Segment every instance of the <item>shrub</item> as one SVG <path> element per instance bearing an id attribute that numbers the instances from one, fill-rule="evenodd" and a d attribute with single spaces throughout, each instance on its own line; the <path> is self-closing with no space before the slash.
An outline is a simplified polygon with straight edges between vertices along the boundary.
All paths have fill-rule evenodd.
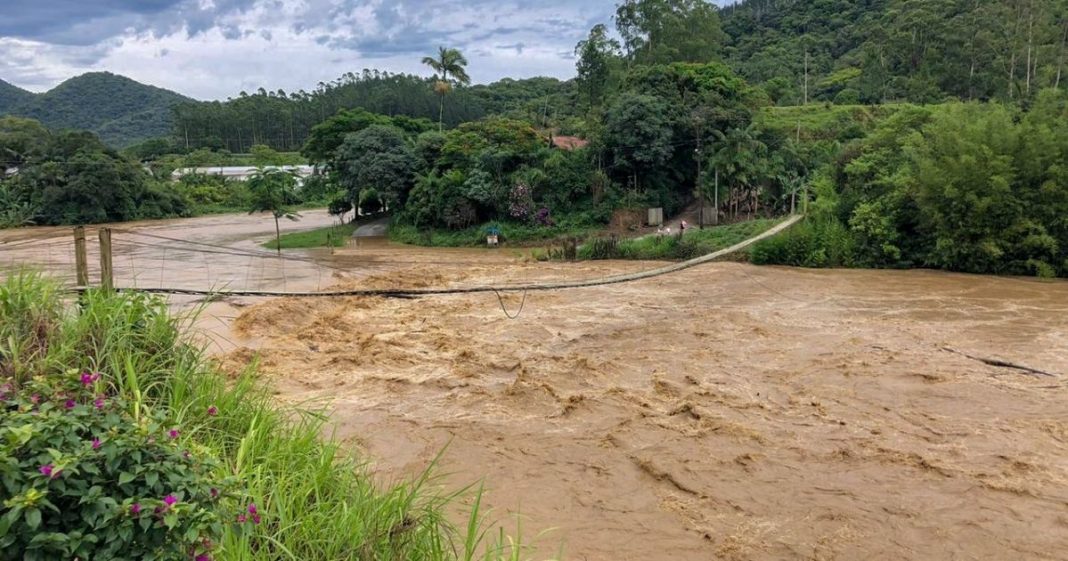
<path id="1" fill-rule="evenodd" d="M 617 237 L 613 236 L 609 237 L 600 237 L 592 239 L 585 245 L 581 249 L 578 254 L 580 258 L 592 260 L 603 260 L 620 258 L 619 241 Z"/>
<path id="2" fill-rule="evenodd" d="M 807 221 L 796 225 L 785 232 L 755 244 L 750 253 L 750 260 L 756 264 L 776 264 L 806 267 L 837 267 L 854 265 L 854 242 L 850 233 L 843 225 L 833 220 L 825 221 Z"/>
<path id="3" fill-rule="evenodd" d="M 227 512 L 232 482 L 213 479 L 217 463 L 201 446 L 191 445 L 163 414 L 154 413 L 107 394 L 99 374 L 82 373 L 60 378 L 37 378 L 17 390 L 10 383 L 0 390 L 0 492 L 6 512 L 0 519 L 0 560 L 93 559 L 210 559 L 210 551 L 222 536 L 224 525 L 234 519 Z"/>
<path id="4" fill-rule="evenodd" d="M 855 105 L 860 103 L 860 94 L 858 90 L 851 88 L 846 88 L 837 93 L 834 99 L 834 105 Z"/>

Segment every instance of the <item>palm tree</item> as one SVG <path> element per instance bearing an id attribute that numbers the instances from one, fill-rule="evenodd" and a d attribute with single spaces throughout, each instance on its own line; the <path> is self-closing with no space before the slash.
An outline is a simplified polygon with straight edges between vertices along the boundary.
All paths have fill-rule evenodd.
<path id="1" fill-rule="evenodd" d="M 716 173 L 726 179 L 729 186 L 729 198 L 728 205 L 732 218 L 736 218 L 740 201 L 744 192 L 746 199 L 751 199 L 756 195 L 752 188 L 759 180 L 761 172 L 761 159 L 767 154 L 767 146 L 760 141 L 755 127 L 751 125 L 746 128 L 734 128 L 726 132 L 714 131 L 714 142 L 710 162 Z M 755 203 L 749 203 L 749 212 L 755 211 Z"/>
<path id="2" fill-rule="evenodd" d="M 290 220 L 299 220 L 300 215 L 286 206 L 295 201 L 296 197 L 294 192 L 297 184 L 297 178 L 294 172 L 278 168 L 272 168 L 258 167 L 248 180 L 248 184 L 252 197 L 249 213 L 266 212 L 272 212 L 276 228 L 276 250 L 281 254 L 279 218 L 285 217 Z"/>
<path id="3" fill-rule="evenodd" d="M 437 58 L 428 56 L 423 58 L 422 62 L 433 69 L 437 75 L 438 80 L 434 88 L 440 96 L 439 111 L 439 130 L 443 129 L 443 112 L 445 95 L 451 89 L 450 78 L 459 85 L 467 85 L 471 81 L 465 70 L 468 61 L 458 49 L 452 48 L 439 47 Z"/>

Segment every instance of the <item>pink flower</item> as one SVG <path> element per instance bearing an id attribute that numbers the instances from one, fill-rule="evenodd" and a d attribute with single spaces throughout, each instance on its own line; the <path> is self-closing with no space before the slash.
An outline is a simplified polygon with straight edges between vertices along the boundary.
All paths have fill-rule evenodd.
<path id="1" fill-rule="evenodd" d="M 87 372 L 82 373 L 80 378 L 82 384 L 86 386 L 90 385 L 94 382 L 99 378 L 99 374 L 91 374 Z"/>
<path id="2" fill-rule="evenodd" d="M 167 507 L 173 506 L 174 504 L 178 502 L 177 498 L 172 495 L 168 495 L 164 497 L 163 501 Z"/>
<path id="3" fill-rule="evenodd" d="M 211 498 L 214 499 L 218 498 L 219 494 L 219 491 L 215 488 L 211 488 L 210 491 Z"/>
<path id="4" fill-rule="evenodd" d="M 260 515 L 256 514 L 253 514 L 252 517 L 253 523 L 258 525 L 261 521 Z"/>
<path id="5" fill-rule="evenodd" d="M 141 505 L 138 503 L 133 503 L 130 507 L 130 513 L 133 515 L 138 515 L 141 511 Z"/>
<path id="6" fill-rule="evenodd" d="M 207 414 L 210 416 L 215 416 L 218 414 L 218 410 L 216 406 L 212 405 L 207 410 Z"/>
<path id="7" fill-rule="evenodd" d="M 99 397 L 93 401 L 95 409 L 102 409 L 105 405 L 105 399 L 101 397 Z"/>
<path id="8" fill-rule="evenodd" d="M 31 402 L 34 404 L 38 404 L 40 401 L 40 396 L 34 393 L 31 397 Z"/>
<path id="9" fill-rule="evenodd" d="M 68 399 L 65 403 L 65 407 L 68 409 L 72 409 L 76 406 L 76 402 L 72 399 Z"/>
<path id="10" fill-rule="evenodd" d="M 169 437 L 173 439 L 179 438 L 178 437 L 180 433 L 179 430 L 175 429 L 171 429 L 168 433 Z"/>
<path id="11" fill-rule="evenodd" d="M 202 553 L 202 554 L 196 556 L 194 561 L 211 561 L 211 559 L 210 555 L 206 553 Z"/>
<path id="12" fill-rule="evenodd" d="M 254 503 L 250 503 L 247 508 L 248 513 L 253 515 L 257 514 L 257 509 L 255 504 Z"/>
<path id="13" fill-rule="evenodd" d="M 39 471 L 42 475 L 49 477 L 53 477 L 53 472 L 54 466 L 51 464 L 47 464 L 40 466 Z"/>
<path id="14" fill-rule="evenodd" d="M 101 442 L 99 438 L 93 438 L 92 443 L 92 449 L 96 450 L 100 448 L 101 446 Z"/>
<path id="15" fill-rule="evenodd" d="M 247 519 L 245 515 L 243 514 L 239 514 L 236 519 L 238 523 L 245 523 Z"/>

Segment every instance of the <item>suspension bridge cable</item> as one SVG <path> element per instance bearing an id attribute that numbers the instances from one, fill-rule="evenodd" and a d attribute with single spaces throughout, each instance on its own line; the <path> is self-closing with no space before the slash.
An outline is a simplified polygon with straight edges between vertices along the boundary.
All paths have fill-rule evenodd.
<path id="1" fill-rule="evenodd" d="M 359 289 L 310 292 L 256 290 L 212 290 L 173 288 L 145 289 L 115 288 L 120 291 L 136 291 L 150 293 L 182 295 L 268 297 L 332 297 L 369 296 L 415 298 L 423 296 L 495 292 L 546 291 L 601 286 L 633 282 L 674 273 L 700 265 L 741 250 L 761 240 L 774 236 L 800 221 L 805 215 L 795 215 L 766 231 L 728 247 L 706 255 L 685 261 L 644 271 L 575 281 L 532 283 L 523 285 L 497 286 L 492 285 L 448 288 L 419 288 Z M 76 291 L 89 290 L 85 287 L 75 287 Z"/>

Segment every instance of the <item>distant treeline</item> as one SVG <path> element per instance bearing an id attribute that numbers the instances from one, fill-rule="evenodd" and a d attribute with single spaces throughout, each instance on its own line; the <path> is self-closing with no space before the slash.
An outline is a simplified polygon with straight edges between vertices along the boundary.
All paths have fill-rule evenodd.
<path id="1" fill-rule="evenodd" d="M 295 151 L 300 149 L 314 126 L 344 109 L 361 108 L 376 114 L 438 120 L 439 98 L 433 88 L 435 80 L 412 75 L 365 70 L 360 74 L 349 73 L 330 83 L 321 83 L 311 92 L 266 91 L 262 88 L 251 94 L 243 92 L 238 97 L 222 102 L 193 102 L 176 105 L 174 112 L 176 146 L 187 149 L 207 148 L 246 152 L 256 145 L 265 145 L 280 151 Z M 536 100 L 566 95 L 569 88 L 558 80 L 550 78 L 534 78 L 526 80 L 503 80 L 493 84 L 462 88 L 450 93 L 445 104 L 443 124 L 448 127 L 479 119 L 490 114 L 518 113 L 523 117 L 536 119 L 540 108 L 544 116 L 548 104 L 537 105 Z M 553 102 L 553 108 L 567 104 Z"/>

